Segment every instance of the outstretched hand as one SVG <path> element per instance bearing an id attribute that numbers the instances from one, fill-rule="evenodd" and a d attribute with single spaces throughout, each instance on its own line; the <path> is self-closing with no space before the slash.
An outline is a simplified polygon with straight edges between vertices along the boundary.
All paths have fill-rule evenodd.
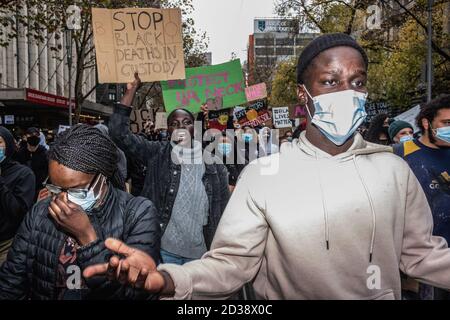
<path id="1" fill-rule="evenodd" d="M 121 241 L 113 238 L 108 238 L 105 242 L 105 246 L 110 250 L 117 254 L 124 256 L 124 260 L 116 256 L 111 257 L 109 263 L 99 264 L 87 267 L 83 273 L 83 277 L 88 278 L 100 275 L 106 275 L 108 279 L 118 281 L 122 284 L 127 284 L 137 288 L 142 288 L 152 293 L 157 293 L 161 292 L 165 284 L 165 280 L 161 273 L 157 271 L 155 261 L 143 251 L 129 247 Z"/>

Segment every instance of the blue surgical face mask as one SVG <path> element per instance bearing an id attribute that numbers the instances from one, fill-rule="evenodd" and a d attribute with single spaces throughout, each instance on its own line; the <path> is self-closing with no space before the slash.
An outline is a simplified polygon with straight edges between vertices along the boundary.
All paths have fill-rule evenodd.
<path id="1" fill-rule="evenodd" d="M 68 200 L 80 206 L 84 211 L 88 211 L 92 209 L 99 199 L 100 197 L 102 188 L 105 182 L 105 179 L 101 174 L 98 179 L 91 188 L 87 192 L 85 197 L 79 197 L 72 195 L 68 191 Z M 94 193 L 94 189 L 96 189 L 100 190 L 97 195 Z M 101 187 L 97 188 L 97 186 L 99 183 Z"/>
<path id="2" fill-rule="evenodd" d="M 218 143 L 218 151 L 224 155 L 227 156 L 231 153 L 232 149 L 231 148 L 231 143 Z"/>
<path id="3" fill-rule="evenodd" d="M 5 151 L 6 153 L 6 148 L 4 147 L 0 147 L 0 163 L 6 158 Z"/>
<path id="4" fill-rule="evenodd" d="M 308 90 L 304 87 L 308 96 L 312 99 L 315 110 L 313 117 L 308 108 L 306 108 L 312 121 L 311 122 L 320 130 L 323 135 L 335 144 L 340 146 L 346 142 L 363 122 L 367 115 L 365 108 L 367 93 L 363 93 L 353 90 L 347 90 L 323 94 L 313 97 L 309 94 Z"/>
<path id="5" fill-rule="evenodd" d="M 437 128 L 436 131 L 436 137 L 441 140 L 445 142 L 450 143 L 450 126 L 446 126 L 446 127 Z"/>
<path id="6" fill-rule="evenodd" d="M 399 143 L 404 143 L 404 142 L 413 140 L 413 137 L 410 135 L 406 135 L 402 137 L 401 137 L 399 141 L 401 142 Z"/>
<path id="7" fill-rule="evenodd" d="M 253 135 L 250 133 L 244 133 L 243 132 L 242 137 L 244 141 L 245 142 L 249 143 L 250 142 L 253 140 Z"/>
<path id="8" fill-rule="evenodd" d="M 68 200 L 80 206 L 85 211 L 92 209 L 92 208 L 98 200 L 99 196 L 100 195 L 95 196 L 94 192 L 91 188 L 84 199 L 82 199 L 72 196 L 68 193 Z"/>

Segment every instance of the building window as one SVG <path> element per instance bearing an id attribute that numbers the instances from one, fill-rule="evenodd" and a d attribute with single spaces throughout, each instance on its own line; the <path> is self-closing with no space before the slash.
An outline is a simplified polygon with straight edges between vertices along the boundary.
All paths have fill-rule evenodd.
<path id="1" fill-rule="evenodd" d="M 294 55 L 294 48 L 290 47 L 286 47 L 288 48 L 277 48 L 276 50 L 276 54 L 277 56 L 281 56 Z"/>
<path id="2" fill-rule="evenodd" d="M 255 45 L 258 46 L 273 46 L 274 44 L 274 38 L 256 38 L 255 41 Z"/>
<path id="3" fill-rule="evenodd" d="M 276 45 L 279 46 L 293 46 L 294 44 L 294 39 L 292 38 L 280 38 L 276 39 Z"/>
<path id="4" fill-rule="evenodd" d="M 272 47 L 268 47 L 266 48 L 256 48 L 255 51 L 256 55 L 259 56 L 265 56 L 270 55 L 268 56 L 274 55 L 274 48 Z"/>
<path id="5" fill-rule="evenodd" d="M 271 66 L 275 65 L 277 60 L 276 58 L 268 57 L 261 57 L 256 59 L 256 65 L 261 66 Z"/>

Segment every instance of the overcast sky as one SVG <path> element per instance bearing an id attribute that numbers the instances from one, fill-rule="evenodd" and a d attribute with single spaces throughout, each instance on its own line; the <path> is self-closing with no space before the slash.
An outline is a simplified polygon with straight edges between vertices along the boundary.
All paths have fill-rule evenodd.
<path id="1" fill-rule="evenodd" d="M 194 12 L 192 15 L 195 21 L 196 28 L 202 31 L 206 31 L 209 38 L 209 49 L 212 53 L 213 64 L 217 64 L 229 61 L 231 57 L 231 53 L 235 52 L 240 59 L 242 63 L 247 59 L 247 52 L 248 36 L 253 33 L 253 19 L 256 17 L 274 17 L 274 0 L 193 0 Z"/>

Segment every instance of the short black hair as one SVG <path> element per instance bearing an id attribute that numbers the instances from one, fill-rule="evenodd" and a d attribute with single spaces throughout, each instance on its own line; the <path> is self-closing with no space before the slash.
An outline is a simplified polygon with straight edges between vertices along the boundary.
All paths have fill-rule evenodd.
<path id="1" fill-rule="evenodd" d="M 177 108 L 179 109 L 175 109 L 168 114 L 167 118 L 167 122 L 169 125 L 170 120 L 177 111 L 182 111 L 186 112 L 190 116 L 193 121 L 195 120 L 193 113 L 186 109 L 182 108 Z"/>
<path id="2" fill-rule="evenodd" d="M 419 114 L 416 118 L 416 122 L 417 126 L 421 129 L 422 135 L 426 131 L 422 124 L 422 119 L 427 119 L 431 123 L 434 119 L 439 111 L 439 110 L 443 109 L 450 108 L 450 94 L 444 94 L 440 96 L 421 106 Z"/>
<path id="3" fill-rule="evenodd" d="M 34 127 L 31 127 L 27 129 L 26 134 L 33 135 L 38 135 L 39 137 L 40 133 L 40 130 L 38 128 Z"/>

